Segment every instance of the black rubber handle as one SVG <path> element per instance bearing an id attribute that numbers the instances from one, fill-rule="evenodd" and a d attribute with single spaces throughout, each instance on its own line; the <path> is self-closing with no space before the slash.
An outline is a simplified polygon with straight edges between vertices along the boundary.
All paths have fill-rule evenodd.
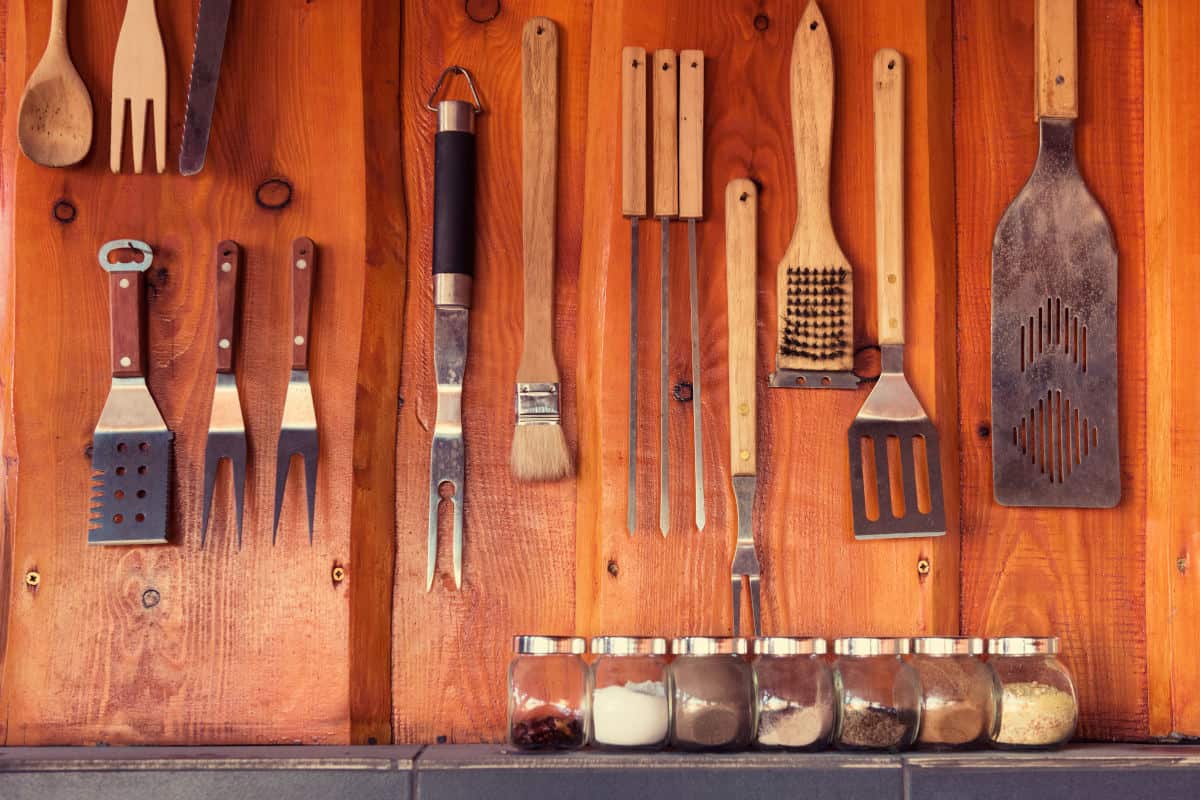
<path id="1" fill-rule="evenodd" d="M 433 267 L 433 274 L 456 273 L 473 276 L 475 255 L 475 191 L 476 147 L 474 134 L 461 131 L 442 131 L 435 135 L 435 173 Z"/>

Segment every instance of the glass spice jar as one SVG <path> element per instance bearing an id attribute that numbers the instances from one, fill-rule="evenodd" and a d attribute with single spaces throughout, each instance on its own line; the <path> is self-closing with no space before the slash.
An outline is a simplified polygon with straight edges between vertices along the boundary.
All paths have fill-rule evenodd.
<path id="1" fill-rule="evenodd" d="M 966 637 L 921 637 L 913 640 L 911 664 L 918 674 L 922 691 L 922 710 L 917 742 L 918 747 L 939 750 L 968 749 L 987 745 L 998 722 L 997 706 L 999 689 L 994 672 L 981 658 L 984 647 L 983 639 Z"/>
<path id="2" fill-rule="evenodd" d="M 748 747 L 753 736 L 755 716 L 753 673 L 750 665 L 744 657 L 748 650 L 748 641 L 742 638 L 686 637 L 673 640 L 672 650 L 676 657 L 669 669 L 672 688 L 672 722 L 671 743 L 676 748 L 684 750 L 739 750 Z"/>
<path id="3" fill-rule="evenodd" d="M 913 744 L 920 723 L 921 695 L 919 679 L 915 670 L 901 658 L 910 651 L 910 639 L 859 637 L 835 639 L 834 650 L 837 656 L 834 666 L 835 685 L 842 702 L 834 742 L 838 749 L 900 751 Z"/>
<path id="4" fill-rule="evenodd" d="M 524 751 L 578 749 L 587 743 L 589 705 L 589 668 L 581 657 L 586 648 L 584 639 L 577 637 L 563 637 L 522 635 L 513 638 L 514 657 L 508 669 L 508 740 L 513 747 Z"/>
<path id="5" fill-rule="evenodd" d="M 1073 738 L 1078 720 L 1078 703 L 1073 681 L 1069 673 L 1058 659 L 1059 641 L 1057 637 L 1002 637 L 988 640 L 989 663 L 997 677 L 1000 694 L 1000 723 L 992 738 L 993 746 L 1003 749 L 1048 749 L 1060 746 Z"/>
<path id="6" fill-rule="evenodd" d="M 667 643 L 665 638 L 606 636 L 591 639 L 591 653 L 596 657 L 592 665 L 591 740 L 594 746 L 609 748 L 655 750 L 665 746 L 668 739 L 670 719 L 667 662 Z"/>
<path id="7" fill-rule="evenodd" d="M 755 746 L 765 749 L 817 750 L 828 746 L 836 720 L 837 706 L 832 671 L 823 658 L 827 649 L 826 640 L 817 638 L 769 637 L 755 640 L 753 649 L 757 657 L 753 664 L 757 707 Z"/>

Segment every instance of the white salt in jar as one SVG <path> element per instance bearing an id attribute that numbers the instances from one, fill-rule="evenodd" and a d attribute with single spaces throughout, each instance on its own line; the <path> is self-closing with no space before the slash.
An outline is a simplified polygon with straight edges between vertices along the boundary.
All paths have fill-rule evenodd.
<path id="1" fill-rule="evenodd" d="M 668 741 L 670 712 L 669 691 L 666 655 L 667 643 L 664 638 L 642 637 L 604 636 L 591 639 L 591 653 L 597 657 L 592 666 L 592 744 L 598 748 L 660 750 Z"/>

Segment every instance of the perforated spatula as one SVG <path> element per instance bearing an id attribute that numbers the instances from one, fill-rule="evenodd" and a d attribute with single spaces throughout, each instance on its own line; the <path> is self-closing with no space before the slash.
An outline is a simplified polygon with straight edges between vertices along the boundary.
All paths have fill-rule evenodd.
<path id="1" fill-rule="evenodd" d="M 855 537 L 860 539 L 938 536 L 946 533 L 937 431 L 909 385 L 903 371 L 904 325 L 904 219 L 903 186 L 904 60 L 898 51 L 887 48 L 876 53 L 873 66 L 874 88 L 877 296 L 881 375 L 848 431 Z"/>
<path id="2" fill-rule="evenodd" d="M 100 265 L 110 274 L 110 298 L 112 386 L 93 435 L 93 489 L 88 544 L 135 544 L 166 543 L 167 537 L 169 501 L 169 475 L 173 437 L 147 387 L 143 365 L 142 320 L 143 273 L 151 266 L 153 254 L 149 244 L 135 240 L 119 240 L 106 243 L 99 252 Z M 123 250 L 140 252 L 141 260 L 109 262 L 111 253 L 120 258 Z"/>

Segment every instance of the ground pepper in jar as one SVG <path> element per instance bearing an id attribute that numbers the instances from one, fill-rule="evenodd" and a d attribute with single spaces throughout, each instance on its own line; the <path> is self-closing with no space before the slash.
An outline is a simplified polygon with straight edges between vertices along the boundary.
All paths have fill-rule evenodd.
<path id="1" fill-rule="evenodd" d="M 844 707 L 840 738 L 841 744 L 870 749 L 892 749 L 902 746 L 910 732 L 910 727 L 895 708 L 879 705 L 862 705 L 852 704 Z"/>

